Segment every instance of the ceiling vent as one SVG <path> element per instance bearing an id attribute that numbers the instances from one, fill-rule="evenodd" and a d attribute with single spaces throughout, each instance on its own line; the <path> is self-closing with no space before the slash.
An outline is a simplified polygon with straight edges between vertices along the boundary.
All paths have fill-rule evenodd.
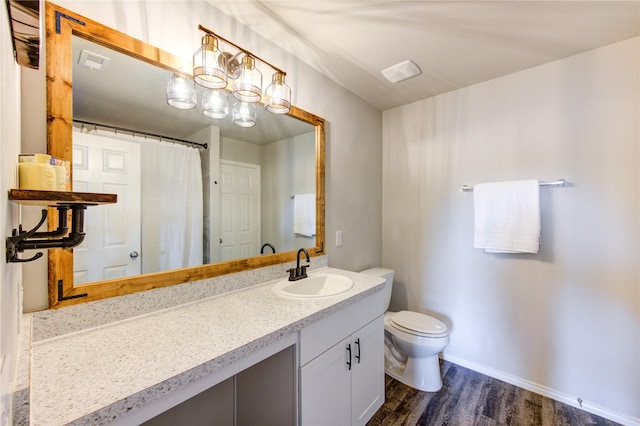
<path id="1" fill-rule="evenodd" d="M 420 75 L 422 72 L 419 66 L 410 60 L 407 60 L 392 66 L 382 71 L 382 75 L 389 81 L 393 83 L 397 83 L 411 78 Z"/>
<path id="2" fill-rule="evenodd" d="M 87 50 L 82 50 L 79 59 L 78 63 L 83 66 L 92 70 L 103 70 L 109 63 L 111 59 L 107 57 L 97 54 Z"/>

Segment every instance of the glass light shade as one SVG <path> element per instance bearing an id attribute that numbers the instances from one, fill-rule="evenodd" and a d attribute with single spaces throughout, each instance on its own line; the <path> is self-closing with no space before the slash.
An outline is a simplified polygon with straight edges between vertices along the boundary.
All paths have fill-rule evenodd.
<path id="1" fill-rule="evenodd" d="M 222 119 L 227 117 L 229 112 L 227 95 L 221 90 L 208 90 L 203 94 L 202 101 L 202 112 L 205 116 L 216 119 Z"/>
<path id="2" fill-rule="evenodd" d="M 254 104 L 240 101 L 233 104 L 233 120 L 234 124 L 243 127 L 252 127 L 256 125 L 257 115 L 256 108 Z"/>
<path id="3" fill-rule="evenodd" d="M 168 82 L 166 91 L 167 103 L 172 106 L 179 109 L 194 109 L 197 105 L 197 101 L 194 81 L 179 74 L 173 74 L 171 78 Z"/>
<path id="4" fill-rule="evenodd" d="M 270 112 L 276 114 L 285 114 L 289 112 L 291 107 L 291 89 L 285 84 L 284 79 L 285 76 L 283 72 L 276 71 L 273 76 L 271 84 L 267 88 L 265 92 L 265 109 Z"/>
<path id="5" fill-rule="evenodd" d="M 202 46 L 193 54 L 193 69 L 194 81 L 201 86 L 209 88 L 225 88 L 227 84 L 227 56 L 218 49 L 218 40 L 212 36 L 208 34 L 202 37 Z"/>
<path id="6" fill-rule="evenodd" d="M 261 98 L 262 86 L 262 74 L 255 66 L 255 59 L 247 54 L 243 59 L 240 75 L 233 83 L 233 96 L 243 102 L 259 102 Z"/>

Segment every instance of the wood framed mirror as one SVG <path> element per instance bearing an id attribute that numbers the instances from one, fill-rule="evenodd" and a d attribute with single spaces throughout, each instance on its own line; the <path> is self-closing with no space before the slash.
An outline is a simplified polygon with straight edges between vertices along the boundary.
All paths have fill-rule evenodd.
<path id="1" fill-rule="evenodd" d="M 73 37 L 94 43 L 166 71 L 191 77 L 191 61 L 183 59 L 49 2 L 45 5 L 46 13 L 47 137 L 47 150 L 50 155 L 73 162 L 73 60 Z M 48 280 L 49 308 L 55 308 L 138 292 L 291 261 L 296 259 L 297 248 L 272 254 L 255 256 L 164 271 L 79 284 L 74 283 L 74 256 L 72 250 L 49 250 Z M 292 106 L 288 116 L 310 124 L 315 137 L 315 190 L 316 212 L 315 237 L 312 246 L 306 248 L 311 256 L 324 255 L 325 235 L 325 124 L 323 119 L 313 114 Z M 54 228 L 57 224 L 50 220 L 49 226 Z M 93 210 L 102 207 L 89 207 L 88 214 Z M 158 89 L 164 91 L 164 86 Z"/>

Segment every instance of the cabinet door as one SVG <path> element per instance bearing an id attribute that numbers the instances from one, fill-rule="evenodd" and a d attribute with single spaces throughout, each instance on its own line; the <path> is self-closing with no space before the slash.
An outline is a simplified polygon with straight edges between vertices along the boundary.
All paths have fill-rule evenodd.
<path id="1" fill-rule="evenodd" d="M 351 421 L 351 373 L 347 364 L 349 357 L 347 349 L 351 343 L 348 337 L 303 367 L 300 374 L 301 386 L 301 424 L 305 426 L 314 425 L 349 425 Z"/>
<path id="2" fill-rule="evenodd" d="M 385 399 L 384 378 L 384 326 L 383 317 L 382 315 L 355 333 L 351 336 L 353 355 L 352 382 L 352 425 L 364 425 L 382 405 Z"/>

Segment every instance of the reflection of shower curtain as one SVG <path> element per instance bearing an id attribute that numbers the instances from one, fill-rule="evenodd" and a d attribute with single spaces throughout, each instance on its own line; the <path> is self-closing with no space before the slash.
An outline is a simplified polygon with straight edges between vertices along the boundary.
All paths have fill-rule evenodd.
<path id="1" fill-rule="evenodd" d="M 200 155 L 197 149 L 181 145 L 146 140 L 141 145 L 141 157 L 142 189 L 141 199 L 142 217 L 142 233 L 143 273 L 161 271 L 203 264 L 203 194 Z"/>

